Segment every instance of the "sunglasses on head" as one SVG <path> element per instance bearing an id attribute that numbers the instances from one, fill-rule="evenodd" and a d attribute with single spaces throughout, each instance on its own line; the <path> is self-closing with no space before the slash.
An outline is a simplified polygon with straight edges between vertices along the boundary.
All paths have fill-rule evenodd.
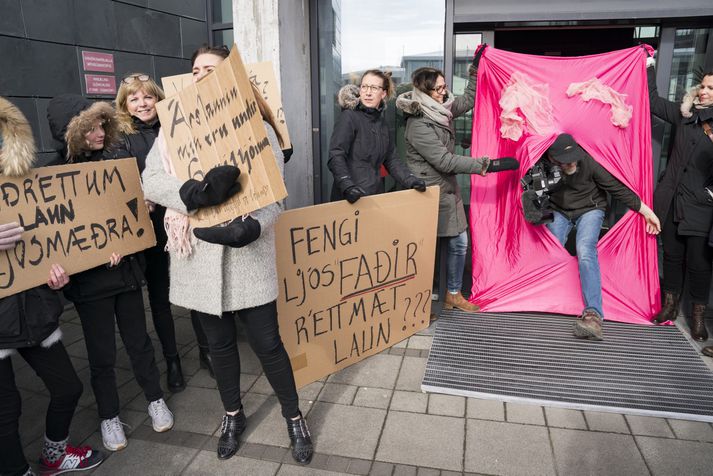
<path id="1" fill-rule="evenodd" d="M 149 81 L 150 80 L 150 76 L 146 74 L 136 74 L 134 75 L 130 75 L 123 78 L 122 81 L 125 84 L 130 84 L 134 81 L 137 80 L 143 82 Z"/>

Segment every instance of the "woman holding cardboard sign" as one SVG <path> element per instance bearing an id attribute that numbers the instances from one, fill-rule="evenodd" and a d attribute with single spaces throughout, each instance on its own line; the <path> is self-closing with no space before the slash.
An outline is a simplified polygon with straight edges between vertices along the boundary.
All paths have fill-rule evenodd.
<path id="1" fill-rule="evenodd" d="M 148 202 L 150 214 L 157 240 L 156 246 L 143 252 L 146 259 L 146 279 L 153 323 L 162 346 L 167 368 L 167 383 L 170 391 L 178 392 L 186 388 L 176 343 L 175 330 L 169 297 L 169 256 L 165 249 L 167 237 L 163 223 L 166 211 L 165 207 Z M 143 172 L 147 155 L 152 146 L 160 129 L 160 124 L 155 104 L 165 98 L 163 90 L 146 74 L 134 73 L 123 78 L 116 98 L 117 115 L 121 132 L 121 139 L 114 154 L 117 158 L 126 157 L 136 157 L 139 172 Z M 192 312 L 192 324 L 198 341 L 200 366 L 213 374 L 206 338 L 197 316 Z"/>
<path id="2" fill-rule="evenodd" d="M 202 181 L 190 180 L 183 183 L 176 177 L 162 132 L 149 154 L 143 176 L 146 198 L 167 207 L 168 248 L 171 253 L 171 302 L 197 312 L 207 336 L 220 396 L 226 413 L 223 417 L 217 451 L 218 459 L 231 458 L 238 450 L 240 437 L 247 423 L 240 396 L 240 361 L 237 342 L 236 318 L 240 319 L 252 348 L 260 360 L 264 371 L 277 396 L 287 425 L 292 447 L 292 456 L 297 462 L 305 464 L 311 461 L 313 449 L 309 430 L 299 408 L 298 396 L 290 361 L 279 334 L 276 302 L 278 291 L 274 243 L 274 224 L 282 210 L 282 203 L 274 203 L 232 221 L 226 226 L 190 230 L 187 215 L 199 209 L 220 204 L 241 190 L 237 180 L 240 170 L 232 166 L 220 166 L 209 170 Z M 203 47 L 194 53 L 192 60 L 194 82 L 198 82 L 214 70 L 230 54 L 227 48 Z M 283 156 L 271 113 L 260 95 L 254 93 L 254 99 L 263 118 L 270 144 L 282 173 Z"/>
<path id="3" fill-rule="evenodd" d="M 148 410 L 155 431 L 162 432 L 173 428 L 173 416 L 164 401 L 151 340 L 147 333 L 141 287 L 144 283 L 141 253 L 123 258 L 113 252 L 109 264 L 96 267 L 73 275 L 71 283 L 64 290 L 65 296 L 75 304 L 83 329 L 90 367 L 92 387 L 96 398 L 104 447 L 112 451 L 120 450 L 128 444 L 119 415 L 120 408 L 114 367 L 116 362 L 115 321 L 132 364 L 135 377 L 149 403 Z M 93 103 L 81 96 L 68 94 L 51 99 L 47 111 L 52 136 L 62 143 L 69 162 L 104 161 L 111 146 L 117 142 L 118 134 L 115 111 L 106 101 Z"/>

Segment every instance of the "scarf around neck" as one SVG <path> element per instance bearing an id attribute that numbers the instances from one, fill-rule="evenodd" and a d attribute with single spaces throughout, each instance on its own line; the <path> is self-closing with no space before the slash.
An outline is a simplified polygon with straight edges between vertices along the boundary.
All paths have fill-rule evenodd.
<path id="1" fill-rule="evenodd" d="M 452 105 L 454 100 L 453 96 L 449 91 L 447 98 L 444 103 L 440 103 L 435 100 L 429 95 L 416 88 L 412 89 L 412 99 L 420 104 L 422 114 L 431 120 L 445 127 L 450 127 L 453 117 L 451 110 Z"/>

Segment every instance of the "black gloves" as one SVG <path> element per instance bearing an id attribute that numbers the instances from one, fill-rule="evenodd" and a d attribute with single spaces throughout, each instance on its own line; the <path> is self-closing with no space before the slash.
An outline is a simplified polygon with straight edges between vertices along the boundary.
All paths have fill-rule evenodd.
<path id="1" fill-rule="evenodd" d="M 181 187 L 179 191 L 180 197 L 188 211 L 218 205 L 226 201 L 226 200 L 240 191 L 241 187 L 237 180 L 240 174 L 240 170 L 237 167 L 229 165 L 222 165 L 214 168 L 208 171 L 202 181 L 198 181 L 194 179 L 186 181 Z"/>
<path id="2" fill-rule="evenodd" d="M 355 203 L 357 201 L 362 197 L 367 195 L 366 191 L 360 187 L 355 185 L 353 185 L 346 189 L 343 193 L 344 198 L 351 204 Z"/>
<path id="3" fill-rule="evenodd" d="M 426 184 L 424 180 L 417 177 L 413 175 L 410 175 L 404 180 L 403 185 L 404 187 L 410 189 L 414 189 L 420 192 L 426 192 Z"/>
<path id="4" fill-rule="evenodd" d="M 487 44 L 483 44 L 476 52 L 472 62 L 473 67 L 476 69 L 478 68 L 479 62 L 484 51 L 487 47 L 488 46 Z"/>
<path id="5" fill-rule="evenodd" d="M 196 228 L 192 231 L 196 237 L 207 242 L 238 248 L 246 246 L 259 238 L 261 231 L 261 227 L 258 221 L 248 215 L 246 218 L 238 218 L 229 223 L 227 226 L 219 226 L 200 228 Z"/>
<path id="6" fill-rule="evenodd" d="M 515 158 L 511 157 L 505 157 L 491 160 L 487 168 L 487 172 L 498 172 L 508 170 L 517 170 L 520 164 Z"/>

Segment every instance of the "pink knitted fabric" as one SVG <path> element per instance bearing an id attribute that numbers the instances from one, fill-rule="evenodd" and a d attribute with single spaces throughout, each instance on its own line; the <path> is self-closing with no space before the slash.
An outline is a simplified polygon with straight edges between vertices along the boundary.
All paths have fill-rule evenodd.
<path id="1" fill-rule="evenodd" d="M 645 67 L 646 49 L 639 47 L 584 57 L 544 57 L 512 53 L 487 47 L 479 64 L 471 152 L 472 156 L 515 157 L 522 163 L 519 170 L 472 178 L 470 217 L 473 248 L 473 300 L 485 311 L 540 311 L 575 315 L 581 313 L 583 305 L 576 257 L 570 256 L 544 225 L 535 226 L 525 222 L 522 211 L 520 180 L 553 142 L 557 134 L 567 131 L 604 167 L 651 205 L 653 189 L 649 106 Z M 656 238 L 646 234 L 643 217 L 630 210 L 598 243 L 603 290 L 603 309 L 606 319 L 647 324 L 660 306 Z M 517 113 L 525 125 L 519 138 L 506 138 L 501 135 L 501 96 L 517 72 L 527 74 L 527 84 L 538 86 L 552 107 L 552 129 L 544 133 L 536 133 L 529 115 Z M 624 96 L 631 107 L 631 116 L 625 129 L 612 125 L 612 106 L 600 101 L 584 101 L 577 96 L 569 97 L 567 91 L 572 83 L 586 82 L 596 78 L 613 91 Z"/>
<path id="2" fill-rule="evenodd" d="M 500 97 L 499 104 L 502 109 L 500 116 L 501 124 L 500 131 L 503 138 L 510 139 L 515 141 L 519 140 L 525 130 L 537 134 L 545 134 L 552 130 L 553 119 L 552 114 L 552 106 L 549 100 L 548 84 L 534 84 L 530 77 L 516 70 L 511 76 Z"/>
<path id="3" fill-rule="evenodd" d="M 582 100 L 587 101 L 594 99 L 611 106 L 611 121 L 613 125 L 623 128 L 627 127 L 632 116 L 633 106 L 626 104 L 626 95 L 620 93 L 608 86 L 604 84 L 597 78 L 593 78 L 588 81 L 570 84 L 567 90 L 567 95 L 571 97 L 577 94 L 581 95 Z"/>

